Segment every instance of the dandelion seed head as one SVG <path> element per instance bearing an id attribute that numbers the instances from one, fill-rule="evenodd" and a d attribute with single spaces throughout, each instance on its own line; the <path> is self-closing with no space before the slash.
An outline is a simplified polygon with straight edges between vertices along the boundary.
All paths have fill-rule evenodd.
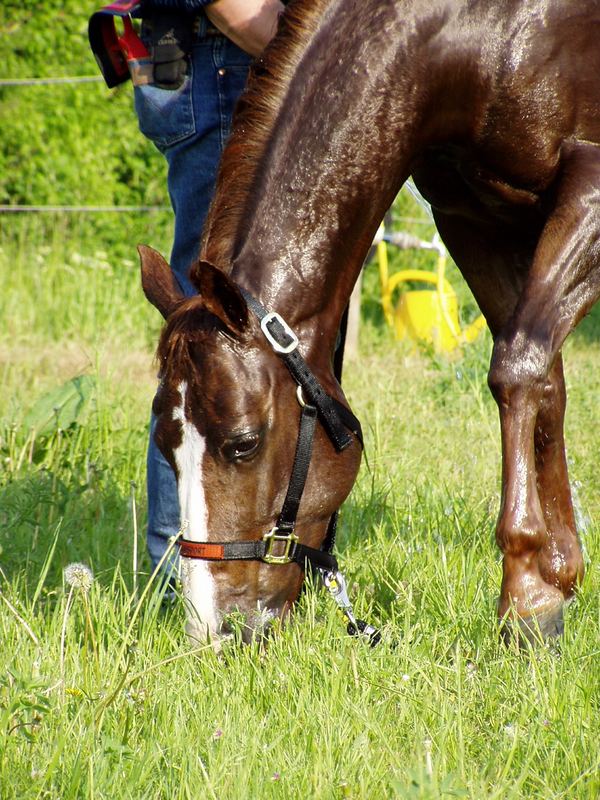
<path id="1" fill-rule="evenodd" d="M 467 678 L 471 679 L 474 677 L 478 670 L 477 666 L 474 662 L 470 661 L 469 660 L 466 664 L 466 668 Z"/>
<path id="2" fill-rule="evenodd" d="M 134 689 L 130 687 L 123 690 L 123 696 L 127 703 L 135 706 L 139 705 L 143 705 L 146 698 L 146 691 L 142 688 L 138 689 Z"/>
<path id="3" fill-rule="evenodd" d="M 257 604 L 257 610 L 250 616 L 254 627 L 258 630 L 263 630 L 268 628 L 278 616 L 274 611 L 266 607 L 261 607 L 261 601 L 259 600 Z"/>
<path id="4" fill-rule="evenodd" d="M 75 562 L 65 566 L 64 573 L 64 579 L 67 584 L 75 589 L 87 592 L 91 588 L 94 578 L 92 570 L 86 565 L 82 563 Z"/>

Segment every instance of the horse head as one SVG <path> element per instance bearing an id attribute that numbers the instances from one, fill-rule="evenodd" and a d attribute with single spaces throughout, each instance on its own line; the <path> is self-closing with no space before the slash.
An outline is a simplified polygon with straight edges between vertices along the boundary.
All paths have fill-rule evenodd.
<path id="1" fill-rule="evenodd" d="M 324 426 L 304 410 L 313 406 L 306 403 L 283 360 L 277 354 L 242 292 L 226 274 L 207 263 L 198 262 L 190 274 L 199 294 L 186 299 L 177 288 L 167 262 L 153 249 L 140 246 L 143 292 L 167 320 L 158 347 L 161 384 L 154 403 L 156 443 L 177 474 L 182 526 L 181 575 L 187 610 L 187 632 L 196 641 L 210 640 L 216 648 L 235 633 L 232 619 L 240 620 L 244 641 L 265 633 L 274 621 L 286 619 L 301 589 L 307 560 L 317 560 L 332 518 L 352 487 L 360 460 L 360 446 L 353 434 L 344 433 L 350 446 L 336 446 Z M 334 408 L 347 413 L 340 388 L 329 369 L 316 377 Z M 302 431 L 313 426 L 309 441 Z"/>

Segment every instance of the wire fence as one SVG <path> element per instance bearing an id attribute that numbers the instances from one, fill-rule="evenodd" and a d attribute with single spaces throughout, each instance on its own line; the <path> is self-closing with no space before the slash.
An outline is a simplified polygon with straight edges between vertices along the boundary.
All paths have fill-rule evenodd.
<path id="1" fill-rule="evenodd" d="M 17 78 L 0 79 L 0 87 L 8 87 L 12 86 L 17 87 L 27 86 L 50 85 L 93 83 L 103 82 L 102 76 L 70 76 L 66 77 L 51 77 L 15 79 Z"/>
<path id="2" fill-rule="evenodd" d="M 114 213 L 142 213 L 171 211 L 170 206 L 148 206 L 142 205 L 108 206 L 46 205 L 22 205 L 0 204 L 0 213 Z M 0 88 L 7 87 L 16 87 L 103 83 L 104 79 L 101 75 L 82 75 L 78 76 L 42 77 L 12 78 L 0 78 Z"/>
<path id="3" fill-rule="evenodd" d="M 7 213 L 143 213 L 168 212 L 172 210 L 170 206 L 126 205 L 122 206 L 94 206 L 58 205 L 20 205 L 0 204 L 0 214 Z M 54 85 L 102 83 L 104 79 L 99 75 L 87 76 L 42 77 L 38 78 L 31 77 L 20 79 L 16 78 L 0 79 L 0 88 L 5 87 L 43 86 Z M 410 224 L 431 225 L 433 220 L 414 217 L 398 217 L 395 221 Z M 411 193 L 415 193 L 409 185 Z M 421 202 L 420 196 L 416 198 Z"/>
<path id="4" fill-rule="evenodd" d="M 65 205 L 0 205 L 0 213 L 125 213 L 138 212 L 142 213 L 153 212 L 164 212 L 171 211 L 170 206 L 155 206 L 135 205 L 113 206 L 87 206 Z"/>

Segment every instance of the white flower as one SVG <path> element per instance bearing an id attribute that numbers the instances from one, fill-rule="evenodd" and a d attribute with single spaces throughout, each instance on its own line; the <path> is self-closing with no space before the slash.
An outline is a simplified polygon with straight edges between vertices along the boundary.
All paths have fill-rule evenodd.
<path id="1" fill-rule="evenodd" d="M 88 592 L 92 585 L 94 577 L 91 569 L 86 565 L 82 563 L 74 562 L 65 567 L 64 572 L 64 579 L 67 584 L 75 589 L 78 589 L 84 592 Z"/>
<path id="2" fill-rule="evenodd" d="M 466 677 L 469 679 L 473 679 L 478 670 L 477 665 L 471 661 L 467 661 L 466 666 Z"/>

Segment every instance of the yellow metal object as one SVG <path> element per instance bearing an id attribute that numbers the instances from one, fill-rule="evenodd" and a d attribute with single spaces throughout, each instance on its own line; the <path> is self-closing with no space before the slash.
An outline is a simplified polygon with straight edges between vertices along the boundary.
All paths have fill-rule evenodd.
<path id="1" fill-rule="evenodd" d="M 390 276 L 386 241 L 380 240 L 377 246 L 383 309 L 386 322 L 395 329 L 397 339 L 409 338 L 432 344 L 436 352 L 450 352 L 458 346 L 474 341 L 486 324 L 484 317 L 480 316 L 466 328 L 461 331 L 458 316 L 458 304 L 455 292 L 445 278 L 446 252 L 441 244 L 434 243 L 428 244 L 428 248 L 437 251 L 437 268 L 435 273 L 412 269 L 400 271 Z M 393 304 L 392 295 L 399 286 L 409 281 L 432 284 L 436 289 L 407 290 L 401 293 L 396 308 Z"/>

